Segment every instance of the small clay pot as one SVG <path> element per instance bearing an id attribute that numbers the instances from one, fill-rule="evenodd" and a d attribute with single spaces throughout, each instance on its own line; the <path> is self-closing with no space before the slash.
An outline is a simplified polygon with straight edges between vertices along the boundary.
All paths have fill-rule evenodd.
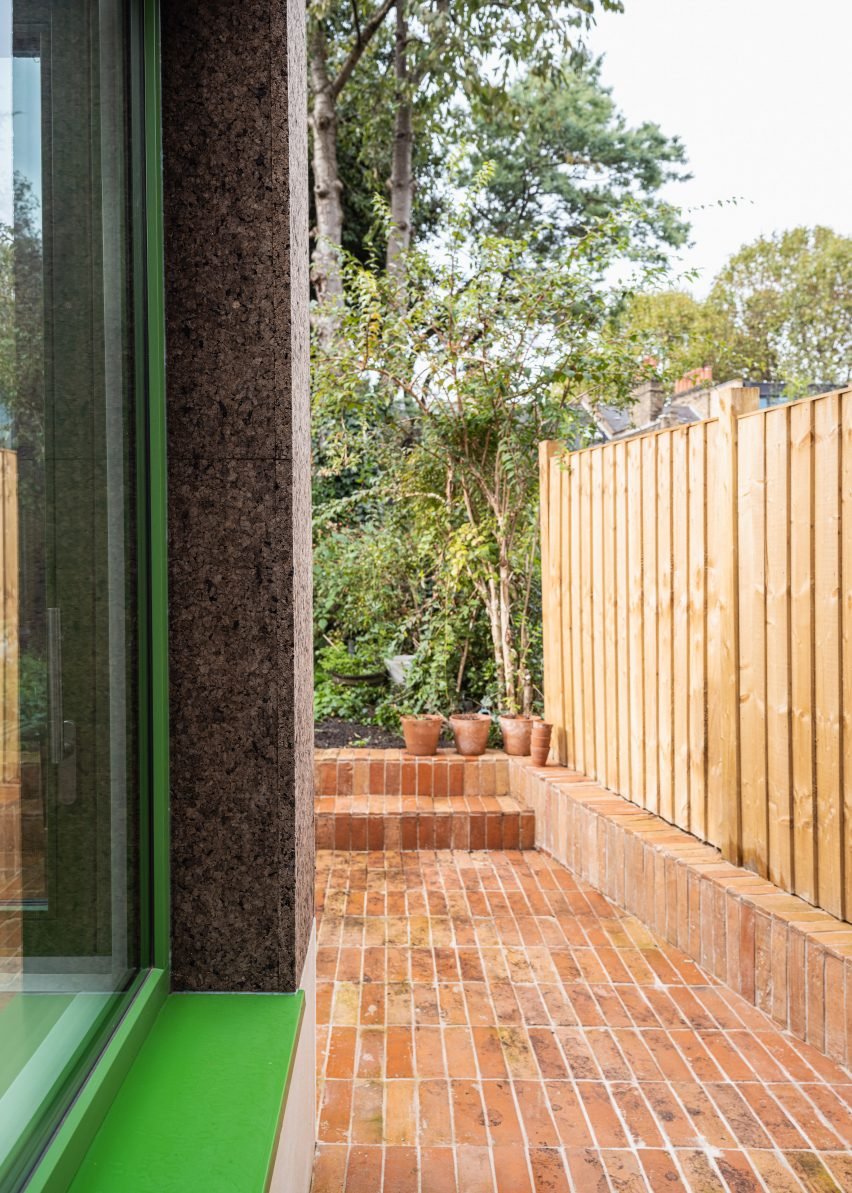
<path id="1" fill-rule="evenodd" d="M 417 756 L 431 756 L 436 754 L 439 740 L 445 718 L 436 714 L 425 714 L 416 716 L 404 716 L 400 718 L 405 741 L 406 753 Z"/>
<path id="2" fill-rule="evenodd" d="M 455 738 L 456 749 L 459 754 L 466 756 L 478 756 L 485 753 L 487 746 L 491 723 L 491 719 L 488 714 L 476 713 L 457 713 L 450 716 L 450 722 Z"/>
<path id="3" fill-rule="evenodd" d="M 530 754 L 531 735 L 533 723 L 531 718 L 523 715 L 503 714 L 499 719 L 502 734 L 504 751 L 507 755 L 518 756 L 525 756 Z"/>
<path id="4" fill-rule="evenodd" d="M 552 724 L 538 720 L 533 722 L 531 734 L 531 758 L 534 766 L 546 766 L 549 754 L 552 731 Z"/>

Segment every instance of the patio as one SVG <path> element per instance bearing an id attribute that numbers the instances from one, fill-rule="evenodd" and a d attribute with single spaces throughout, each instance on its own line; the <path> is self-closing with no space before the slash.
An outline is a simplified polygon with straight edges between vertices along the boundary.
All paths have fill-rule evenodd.
<path id="1" fill-rule="evenodd" d="M 846 1071 L 808 1044 L 779 1029 L 769 1017 L 544 853 L 531 851 L 390 850 L 376 851 L 321 850 L 317 856 L 318 970 L 318 1139 L 313 1193 L 491 1193 L 684 1188 L 695 1190 L 844 1190 L 852 1188 L 852 1081 Z"/>

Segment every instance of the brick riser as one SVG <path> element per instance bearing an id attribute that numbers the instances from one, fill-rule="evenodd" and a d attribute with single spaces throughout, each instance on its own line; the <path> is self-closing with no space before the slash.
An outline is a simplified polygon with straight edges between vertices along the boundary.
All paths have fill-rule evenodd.
<path id="1" fill-rule="evenodd" d="M 334 811 L 318 812 L 316 816 L 316 840 L 318 849 L 333 849 L 357 852 L 369 850 L 400 850 L 407 851 L 445 849 L 468 850 L 504 850 L 533 849 L 535 845 L 535 816 L 530 810 L 516 811 L 476 812 L 465 809 L 449 812 L 384 812 L 365 814 L 337 807 Z"/>
<path id="2" fill-rule="evenodd" d="M 535 848 L 535 814 L 509 793 L 509 760 L 501 751 L 489 751 L 481 757 L 465 758 L 448 749 L 432 757 L 414 758 L 398 750 L 364 750 L 318 751 L 315 759 L 316 847 L 360 852 L 370 850 L 510 850 Z"/>

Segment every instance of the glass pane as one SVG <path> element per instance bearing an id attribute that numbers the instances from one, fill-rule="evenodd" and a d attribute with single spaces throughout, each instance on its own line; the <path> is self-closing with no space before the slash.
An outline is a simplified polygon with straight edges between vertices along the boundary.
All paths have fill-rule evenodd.
<path id="1" fill-rule="evenodd" d="M 0 1188 L 17 1188 L 128 999 L 142 963 L 139 875 L 135 373 L 141 307 L 134 270 L 134 182 L 130 150 L 130 7 L 121 0 L 0 0 L 0 729 Z"/>

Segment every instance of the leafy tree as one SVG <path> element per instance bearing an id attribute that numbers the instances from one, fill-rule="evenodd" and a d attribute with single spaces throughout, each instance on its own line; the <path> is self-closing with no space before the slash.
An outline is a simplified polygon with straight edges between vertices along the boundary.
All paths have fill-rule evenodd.
<path id="1" fill-rule="evenodd" d="M 632 331 L 640 340 L 647 355 L 654 361 L 661 381 L 670 385 L 691 370 L 718 360 L 721 344 L 718 316 L 706 304 L 684 290 L 667 290 L 637 294 L 626 309 L 625 318 Z"/>
<path id="2" fill-rule="evenodd" d="M 348 257 L 343 261 L 346 301 L 334 341 L 315 345 L 314 388 L 317 425 L 322 428 L 327 467 L 333 471 L 335 455 L 347 469 L 360 441 L 377 461 L 372 495 L 403 518 L 423 568 L 424 587 L 438 603 L 471 594 L 469 639 L 478 627 L 487 626 L 497 700 L 515 710 L 524 696 L 536 625 L 538 442 L 546 438 L 582 438 L 588 423 L 583 404 L 624 402 L 643 372 L 633 336 L 617 332 L 615 316 L 627 297 L 627 288 L 607 285 L 603 279 L 631 242 L 633 228 L 611 217 L 554 252 L 549 269 L 543 271 L 529 240 L 475 235 L 475 201 L 481 186 L 456 207 L 440 254 L 414 247 L 402 259 L 406 304 L 398 302 L 398 280 Z M 368 429 L 381 426 L 380 441 Z"/>
<path id="3" fill-rule="evenodd" d="M 717 380 L 740 376 L 754 381 L 765 380 L 783 381 L 792 397 L 814 383 L 845 383 L 852 375 L 852 240 L 823 227 L 801 227 L 747 244 L 732 256 L 715 279 L 706 301 L 700 301 L 681 290 L 638 296 L 630 306 L 626 321 L 670 381 L 695 368 L 710 365 Z"/>
<path id="4" fill-rule="evenodd" d="M 713 283 L 707 306 L 720 325 L 722 341 L 716 360 L 719 369 L 755 379 L 786 380 L 793 391 L 814 382 L 845 382 L 852 374 L 852 238 L 842 236 L 825 227 L 798 227 L 748 244 L 734 254 Z"/>
<path id="5" fill-rule="evenodd" d="M 494 173 L 477 207 L 477 226 L 498 236 L 527 237 L 538 251 L 549 254 L 568 237 L 579 235 L 590 221 L 601 220 L 628 201 L 639 204 L 641 215 L 633 227 L 644 248 L 657 242 L 674 247 L 685 243 L 687 228 L 678 211 L 659 197 L 660 188 L 669 181 L 684 179 L 685 148 L 677 138 L 667 138 L 656 124 L 647 123 L 631 128 L 600 80 L 601 61 L 577 53 L 558 70 L 544 75 L 529 74 L 489 104 L 476 104 L 470 136 L 474 149 L 469 162 L 474 175 L 486 160 L 494 162 Z"/>

